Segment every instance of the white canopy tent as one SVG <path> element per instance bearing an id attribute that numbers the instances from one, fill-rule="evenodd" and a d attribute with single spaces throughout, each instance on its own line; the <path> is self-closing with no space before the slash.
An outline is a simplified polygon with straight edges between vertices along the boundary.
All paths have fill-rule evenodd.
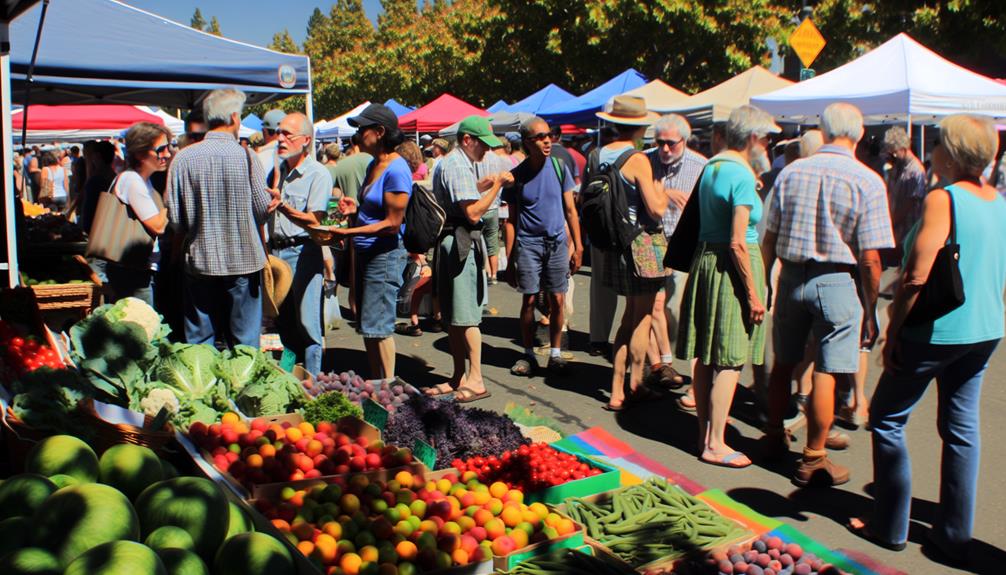
<path id="1" fill-rule="evenodd" d="M 355 134 L 357 129 L 349 125 L 348 119 L 358 115 L 371 103 L 367 101 L 349 111 L 334 119 L 315 126 L 315 135 L 317 140 L 333 140 L 341 138 L 348 138 Z"/>
<path id="2" fill-rule="evenodd" d="M 734 109 L 750 103 L 752 97 L 775 91 L 793 84 L 790 80 L 777 76 L 760 66 L 755 66 L 717 85 L 688 97 L 672 106 L 663 108 L 650 108 L 662 113 L 672 112 L 685 116 L 693 126 L 725 122 Z"/>
<path id="3" fill-rule="evenodd" d="M 857 59 L 822 75 L 800 83 L 752 98 L 750 102 L 786 122 L 814 124 L 825 107 L 834 102 L 846 102 L 856 105 L 863 113 L 868 123 L 876 124 L 911 123 L 932 123 L 936 118 L 957 113 L 971 113 L 1006 119 L 1006 87 L 988 78 L 946 60 L 903 33 Z"/>

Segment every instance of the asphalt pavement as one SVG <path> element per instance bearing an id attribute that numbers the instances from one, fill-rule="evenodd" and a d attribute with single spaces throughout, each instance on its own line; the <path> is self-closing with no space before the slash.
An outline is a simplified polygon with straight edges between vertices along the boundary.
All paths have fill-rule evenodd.
<path id="1" fill-rule="evenodd" d="M 731 446 L 751 455 L 756 464 L 738 471 L 704 464 L 696 458 L 697 426 L 693 415 L 677 409 L 674 393 L 617 415 L 601 409 L 610 391 L 611 365 L 603 358 L 587 355 L 588 303 L 590 271 L 588 267 L 575 276 L 574 313 L 570 322 L 571 372 L 565 377 L 546 376 L 543 369 L 531 379 L 510 375 L 509 368 L 522 355 L 517 339 L 520 294 L 503 283 L 490 287 L 490 301 L 483 323 L 483 373 L 492 396 L 471 405 L 502 411 L 510 401 L 531 408 L 537 415 L 554 419 L 568 435 L 599 425 L 644 455 L 711 488 L 719 488 L 756 511 L 789 524 L 832 549 L 843 549 L 853 556 L 861 553 L 895 570 L 912 575 L 973 573 L 1006 574 L 1006 523 L 999 519 L 1006 510 L 1006 483 L 998 475 L 1006 470 L 1005 461 L 996 459 L 1006 441 L 1006 354 L 1001 349 L 994 355 L 985 378 L 981 407 L 982 458 L 971 565 L 959 569 L 936 562 L 921 546 L 935 513 L 939 490 L 940 442 L 936 427 L 936 396 L 935 383 L 915 410 L 907 427 L 913 471 L 913 507 L 908 549 L 891 553 L 851 534 L 843 527 L 849 517 L 869 515 L 873 499 L 867 494 L 872 478 L 870 435 L 866 430 L 851 431 L 852 445 L 847 451 L 831 453 L 835 461 L 852 469 L 851 482 L 836 488 L 798 488 L 789 481 L 793 465 L 767 466 L 759 462 L 755 443 L 761 432 L 752 425 L 754 412 L 752 393 L 738 388 L 727 439 Z M 395 336 L 398 352 L 398 376 L 421 387 L 446 381 L 452 366 L 446 334 L 425 333 L 419 337 Z M 347 323 L 328 334 L 326 363 L 341 372 L 350 369 L 367 372 L 362 339 Z M 871 355 L 867 392 L 871 394 L 881 372 L 879 348 Z M 798 431 L 793 450 L 794 463 L 805 436 L 805 428 Z M 751 372 L 747 368 L 742 375 L 743 386 L 751 386 Z M 687 363 L 678 361 L 674 367 L 687 374 Z"/>

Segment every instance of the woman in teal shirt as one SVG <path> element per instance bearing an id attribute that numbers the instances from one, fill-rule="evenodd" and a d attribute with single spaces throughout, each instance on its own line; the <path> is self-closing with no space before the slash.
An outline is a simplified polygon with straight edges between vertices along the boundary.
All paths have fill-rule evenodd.
<path id="1" fill-rule="evenodd" d="M 983 170 L 993 159 L 999 141 L 992 120 L 977 116 L 957 115 L 948 117 L 940 123 L 940 145 L 933 150 L 932 163 L 942 181 L 955 183 L 930 192 L 924 200 L 922 218 L 905 240 L 907 255 L 902 282 L 892 305 L 892 314 L 883 351 L 885 369 L 871 402 L 870 417 L 873 439 L 875 510 L 869 525 L 855 519 L 849 525 L 853 531 L 884 547 L 896 550 L 904 549 L 908 533 L 911 499 L 911 465 L 904 435 L 908 417 L 934 378 L 939 389 L 937 426 L 943 442 L 940 499 L 928 541 L 951 560 L 964 560 L 972 534 L 980 456 L 979 417 L 981 384 L 989 360 L 1004 332 L 1004 295 L 1006 273 L 1006 201 L 980 177 Z M 931 273 L 938 252 L 948 241 L 952 218 L 960 250 L 959 261 L 965 296 L 964 304 L 933 321 L 911 322 L 910 313 Z"/>
<path id="2" fill-rule="evenodd" d="M 752 463 L 747 456 L 730 448 L 725 441 L 725 428 L 741 369 L 749 361 L 760 366 L 764 361 L 765 272 L 758 241 L 756 226 L 762 215 L 762 203 L 757 191 L 757 178 L 751 167 L 753 161 L 767 154 L 768 134 L 781 131 L 768 114 L 753 106 L 744 106 L 732 112 L 726 128 L 727 150 L 711 159 L 703 171 L 698 190 L 700 221 L 699 243 L 686 284 L 681 307 L 676 355 L 683 360 L 696 359 L 692 389 L 694 393 L 699 431 L 699 456 L 702 462 L 741 469 Z"/>

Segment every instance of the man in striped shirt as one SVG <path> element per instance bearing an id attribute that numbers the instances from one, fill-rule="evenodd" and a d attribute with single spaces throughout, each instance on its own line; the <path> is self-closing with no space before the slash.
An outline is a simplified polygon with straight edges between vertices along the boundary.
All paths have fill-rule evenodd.
<path id="1" fill-rule="evenodd" d="M 261 165 L 239 143 L 237 138 L 245 95 L 238 90 L 227 89 L 211 91 L 202 104 L 209 129 L 203 141 L 181 150 L 170 167 L 166 202 L 172 227 L 183 239 L 185 337 L 187 342 L 213 344 L 215 340 L 214 318 L 219 317 L 228 332 L 220 335 L 230 345 L 241 344 L 258 347 L 262 321 L 261 274 L 266 258 L 259 229 L 279 203 L 279 194 L 266 189 Z"/>
<path id="2" fill-rule="evenodd" d="M 783 429 L 783 418 L 790 401 L 792 369 L 801 361 L 809 335 L 816 350 L 813 387 L 808 408 L 808 436 L 801 463 L 792 480 L 801 487 L 811 484 L 837 485 L 849 481 L 849 470 L 828 460 L 826 445 L 834 414 L 835 374 L 855 374 L 859 367 L 859 348 L 871 348 L 877 337 L 876 305 L 881 269 L 879 250 L 894 246 L 886 194 L 882 178 L 855 158 L 854 151 L 864 132 L 861 112 L 851 104 L 835 103 L 824 110 L 821 122 L 825 143 L 813 156 L 795 161 L 778 174 L 768 212 L 766 233 L 762 248 L 766 270 L 770 270 L 777 255 L 782 265 L 773 319 L 773 345 L 775 360 L 769 385 L 769 410 L 765 441 L 771 457 L 788 453 L 788 440 Z"/>

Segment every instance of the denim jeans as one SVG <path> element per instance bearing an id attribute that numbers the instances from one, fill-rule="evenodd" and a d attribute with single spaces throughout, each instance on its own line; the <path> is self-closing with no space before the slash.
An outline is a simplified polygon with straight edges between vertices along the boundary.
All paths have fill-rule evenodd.
<path id="1" fill-rule="evenodd" d="M 940 494 L 938 510 L 933 525 L 933 539 L 947 552 L 963 557 L 972 534 L 980 456 L 979 417 L 981 383 L 989 360 L 999 340 L 959 345 L 938 345 L 912 342 L 900 339 L 899 368 L 896 372 L 886 371 L 881 377 L 870 406 L 870 424 L 872 428 L 875 498 L 875 508 L 870 525 L 871 534 L 885 541 L 897 544 L 907 540 L 911 501 L 911 465 L 904 433 L 909 416 L 933 379 L 937 381 L 938 403 L 937 427 L 943 443 L 940 473 Z"/>
<path id="2" fill-rule="evenodd" d="M 407 261 L 408 253 L 399 243 L 397 247 L 390 249 L 357 250 L 356 255 L 356 290 L 357 308 L 359 316 L 359 331 L 365 339 L 383 339 L 393 336 L 397 305 L 397 295 L 403 283 L 403 274 Z"/>
<path id="3" fill-rule="evenodd" d="M 228 325 L 220 327 L 227 332 L 222 335 L 229 346 L 241 344 L 259 348 L 262 319 L 261 271 L 246 275 L 232 276 L 208 276 L 185 274 L 184 312 L 185 336 L 188 343 L 203 343 L 213 345 L 217 336 L 213 318 L 218 317 Z"/>
<path id="4" fill-rule="evenodd" d="M 323 268 L 323 258 L 320 245 L 312 243 L 291 247 L 275 251 L 275 255 L 288 263 L 293 271 L 293 279 L 290 292 L 279 309 L 277 327 L 284 347 L 295 353 L 299 362 L 303 362 L 305 369 L 314 376 L 320 373 L 323 353 L 322 308 Z"/>

